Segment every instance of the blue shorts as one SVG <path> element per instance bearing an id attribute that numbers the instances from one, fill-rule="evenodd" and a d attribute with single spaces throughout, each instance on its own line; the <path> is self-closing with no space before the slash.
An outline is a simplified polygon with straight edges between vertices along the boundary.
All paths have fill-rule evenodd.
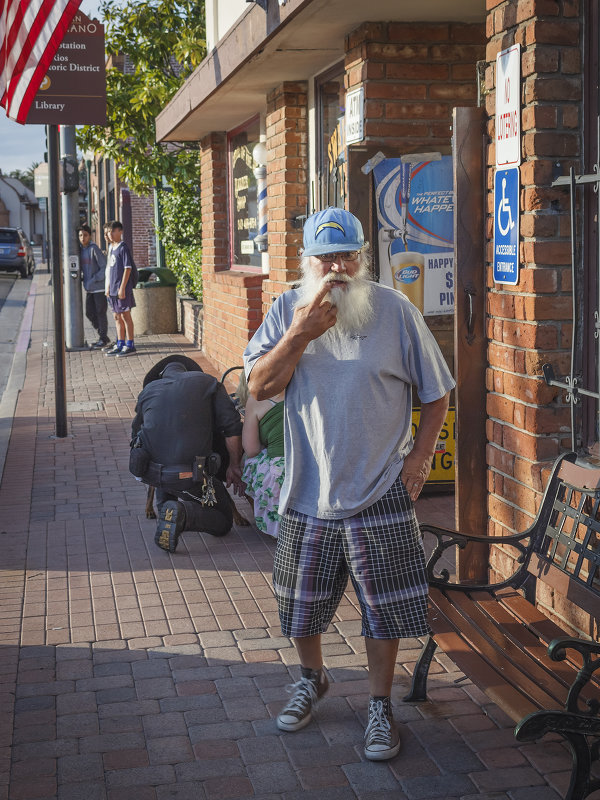
<path id="1" fill-rule="evenodd" d="M 413 504 L 400 477 L 381 499 L 355 516 L 338 520 L 319 519 L 289 509 L 282 517 L 274 561 L 273 580 L 283 634 L 292 637 L 305 637 L 325 632 L 332 620 L 350 577 L 359 602 L 362 615 L 362 636 L 378 639 L 393 639 L 426 635 L 430 632 L 427 620 L 427 583 L 424 551 Z"/>
<path id="2" fill-rule="evenodd" d="M 136 305 L 133 295 L 133 292 L 126 292 L 126 295 L 124 299 L 120 299 L 116 296 L 109 295 L 107 299 L 113 313 L 121 313 L 129 311 Z"/>

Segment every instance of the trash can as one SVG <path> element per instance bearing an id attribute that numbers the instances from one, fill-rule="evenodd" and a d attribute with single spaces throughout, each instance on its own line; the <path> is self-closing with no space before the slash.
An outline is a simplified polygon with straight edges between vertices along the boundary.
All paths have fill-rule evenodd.
<path id="1" fill-rule="evenodd" d="M 132 318 L 136 337 L 140 335 L 173 333 L 177 333 L 176 290 L 177 278 L 171 270 L 164 268 L 143 268 L 138 270 L 138 282 L 134 289 L 134 294 L 136 305 L 132 310 Z"/>

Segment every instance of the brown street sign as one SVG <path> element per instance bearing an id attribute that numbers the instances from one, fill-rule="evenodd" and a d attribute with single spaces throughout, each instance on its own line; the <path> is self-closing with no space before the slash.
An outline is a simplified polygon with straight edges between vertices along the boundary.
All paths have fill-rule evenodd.
<path id="1" fill-rule="evenodd" d="M 106 125 L 106 94 L 104 28 L 97 20 L 92 20 L 82 12 L 77 12 L 35 97 L 25 124 L 61 124 L 68 125 L 91 124 Z"/>

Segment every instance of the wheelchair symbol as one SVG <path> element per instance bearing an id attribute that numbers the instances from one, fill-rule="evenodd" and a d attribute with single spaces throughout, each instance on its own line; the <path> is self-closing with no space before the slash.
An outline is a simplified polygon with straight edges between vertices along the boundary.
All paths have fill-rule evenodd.
<path id="1" fill-rule="evenodd" d="M 503 237 L 507 235 L 509 231 L 513 229 L 515 225 L 510 207 L 509 200 L 505 195 L 506 183 L 506 178 L 502 178 L 502 198 L 498 207 L 498 227 L 500 232 Z M 506 215 L 506 225 L 503 225 L 503 214 Z"/>

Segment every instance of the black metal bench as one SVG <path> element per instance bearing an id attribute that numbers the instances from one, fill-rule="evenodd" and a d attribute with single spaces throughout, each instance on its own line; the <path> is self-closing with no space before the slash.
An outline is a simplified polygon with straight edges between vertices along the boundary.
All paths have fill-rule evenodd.
<path id="1" fill-rule="evenodd" d="M 411 690 L 405 701 L 426 700 L 427 673 L 435 650 L 438 645 L 476 685 L 516 721 L 515 736 L 520 741 L 535 741 L 551 731 L 566 739 L 573 757 L 571 780 L 565 800 L 581 800 L 600 787 L 600 780 L 591 777 L 592 764 L 600 757 L 600 686 L 595 672 L 600 669 L 600 644 L 594 640 L 600 615 L 600 471 L 575 464 L 575 453 L 568 453 L 555 463 L 535 521 L 526 532 L 503 537 L 473 536 L 425 524 L 420 529 L 438 540 L 427 566 L 430 589 L 430 624 L 432 629 L 415 668 Z M 447 570 L 435 568 L 440 558 L 451 548 L 466 548 L 470 543 L 501 544 L 517 552 L 517 568 L 511 577 L 499 583 L 478 585 L 453 582 Z M 590 639 L 574 638 L 569 629 L 546 616 L 534 604 L 536 586 L 542 584 L 592 616 Z"/>

